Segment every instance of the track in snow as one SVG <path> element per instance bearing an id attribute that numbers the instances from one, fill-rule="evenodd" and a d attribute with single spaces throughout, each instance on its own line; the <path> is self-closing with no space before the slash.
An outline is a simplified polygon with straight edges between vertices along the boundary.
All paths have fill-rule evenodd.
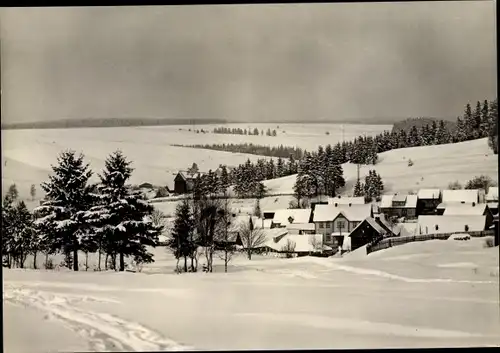
<path id="1" fill-rule="evenodd" d="M 52 318 L 59 321 L 88 340 L 91 350 L 96 351 L 157 351 L 186 350 L 191 348 L 165 338 L 153 331 L 137 323 L 127 321 L 109 314 L 94 312 L 77 308 L 75 304 L 87 301 L 96 301 L 113 303 L 117 301 L 101 298 L 58 293 L 28 289 L 5 283 L 4 288 L 4 301 L 21 306 L 29 306 L 47 313 L 47 318 Z"/>

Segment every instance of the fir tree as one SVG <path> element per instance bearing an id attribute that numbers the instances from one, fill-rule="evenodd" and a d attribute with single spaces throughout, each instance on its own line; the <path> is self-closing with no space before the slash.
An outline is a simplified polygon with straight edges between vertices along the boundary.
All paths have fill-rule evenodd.
<path id="1" fill-rule="evenodd" d="M 34 201 L 36 194 L 36 188 L 35 184 L 32 184 L 30 188 L 30 194 L 32 201 Z"/>
<path id="2" fill-rule="evenodd" d="M 469 140 L 474 138 L 475 124 L 475 119 L 473 116 L 470 104 L 468 103 L 466 106 L 463 118 L 464 124 L 465 124 L 466 140 Z"/>
<path id="3" fill-rule="evenodd" d="M 184 272 L 188 271 L 187 259 L 191 254 L 193 252 L 196 245 L 191 241 L 193 233 L 195 230 L 195 225 L 188 201 L 184 199 L 177 207 L 173 229 L 171 235 L 172 235 L 167 244 L 167 245 L 173 252 L 176 259 L 184 258 Z"/>
<path id="4" fill-rule="evenodd" d="M 267 180 L 274 179 L 276 176 L 276 170 L 275 165 L 273 159 L 270 159 L 268 163 L 267 164 L 267 173 L 266 178 Z"/>
<path id="5" fill-rule="evenodd" d="M 281 157 L 279 157 L 277 162 L 276 171 L 276 177 L 281 177 L 285 176 L 285 166 L 283 161 Z"/>
<path id="6" fill-rule="evenodd" d="M 455 143 L 456 142 L 462 142 L 467 140 L 468 133 L 467 130 L 467 126 L 465 122 L 459 117 L 457 117 L 457 126 L 454 138 Z"/>
<path id="7" fill-rule="evenodd" d="M 41 184 L 42 188 L 46 193 L 46 203 L 34 210 L 37 214 L 37 223 L 46 228 L 52 228 L 52 230 L 48 235 L 52 250 L 62 250 L 68 259 L 73 252 L 73 267 L 74 271 L 78 271 L 78 251 L 81 250 L 81 241 L 86 229 L 86 223 L 80 218 L 79 213 L 87 210 L 91 196 L 89 188 L 88 181 L 92 174 L 89 168 L 88 164 L 84 164 L 83 155 L 76 157 L 74 151 L 64 151 L 58 158 L 58 165 L 52 167 L 54 175 L 49 176 L 49 181 Z"/>
<path id="8" fill-rule="evenodd" d="M 354 193 L 354 197 L 359 197 L 364 196 L 364 184 L 359 181 L 361 180 L 357 180 L 356 185 L 355 183 Z"/>
<path id="9" fill-rule="evenodd" d="M 100 200 L 97 206 L 92 207 L 90 211 L 83 216 L 93 224 L 95 233 L 105 239 L 106 252 L 114 257 L 119 255 L 120 271 L 125 271 L 125 257 L 132 257 L 136 263 L 146 263 L 153 262 L 152 254 L 147 251 L 147 246 L 155 247 L 158 242 L 158 237 L 163 227 L 153 224 L 151 217 L 154 210 L 153 206 L 145 201 L 143 195 L 138 191 L 134 191 L 127 183 L 133 171 L 131 164 L 120 151 L 116 151 L 108 157 L 105 163 L 105 168 L 99 177 L 101 182 L 98 187 Z"/>
<path id="10" fill-rule="evenodd" d="M 497 99 L 496 99 L 491 103 L 490 110 L 490 128 L 488 134 L 488 144 L 495 154 L 498 154 L 498 114 Z"/>
<path id="11" fill-rule="evenodd" d="M 485 100 L 481 109 L 481 120 L 479 129 L 479 133 L 480 137 L 488 137 L 490 127 L 492 124 L 491 122 L 490 124 L 489 104 L 487 100 Z"/>

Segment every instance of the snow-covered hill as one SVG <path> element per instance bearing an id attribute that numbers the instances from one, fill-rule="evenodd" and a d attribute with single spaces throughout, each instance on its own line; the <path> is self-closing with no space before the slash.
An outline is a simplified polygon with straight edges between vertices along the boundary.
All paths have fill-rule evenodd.
<path id="1" fill-rule="evenodd" d="M 385 188 L 384 192 L 401 192 L 416 191 L 421 188 L 446 188 L 451 181 L 458 181 L 463 184 L 475 176 L 483 174 L 489 176 L 494 180 L 498 180 L 498 159 L 489 148 L 486 139 L 480 139 L 461 143 L 432 146 L 413 147 L 389 151 L 379 154 L 379 161 L 376 165 L 360 166 L 360 177 L 364 178 L 368 173 L 370 169 L 374 169 L 381 175 Z M 267 181 L 265 183 L 270 193 L 276 194 L 293 193 L 293 186 L 295 182 L 295 175 Z M 346 186 L 342 194 L 352 194 L 357 176 L 357 166 L 347 162 L 343 167 Z M 412 167 L 407 166 L 410 158 L 414 162 Z"/>

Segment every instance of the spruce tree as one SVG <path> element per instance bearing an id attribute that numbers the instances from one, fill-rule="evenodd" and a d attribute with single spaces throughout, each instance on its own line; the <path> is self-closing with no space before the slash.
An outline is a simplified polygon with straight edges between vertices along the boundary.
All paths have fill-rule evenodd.
<path id="1" fill-rule="evenodd" d="M 277 162 L 276 169 L 276 177 L 281 177 L 285 176 L 285 166 L 282 158 L 280 157 L 279 157 Z"/>
<path id="2" fill-rule="evenodd" d="M 179 204 L 177 205 L 174 224 L 170 239 L 167 243 L 167 245 L 173 252 L 176 259 L 184 258 L 184 272 L 188 271 L 187 259 L 195 249 L 196 245 L 191 241 L 193 233 L 195 230 L 195 224 L 188 200 L 184 200 Z"/>
<path id="3" fill-rule="evenodd" d="M 475 120 L 472 113 L 471 107 L 472 106 L 468 103 L 465 108 L 463 119 L 465 130 L 466 136 L 466 140 L 469 140 L 474 138 L 474 134 Z"/>
<path id="4" fill-rule="evenodd" d="M 457 117 L 457 127 L 455 132 L 454 141 L 457 142 L 461 142 L 466 141 L 468 137 L 468 133 L 467 126 L 466 122 L 459 117 Z"/>
<path id="5" fill-rule="evenodd" d="M 480 137 L 488 137 L 491 124 L 490 123 L 489 104 L 487 100 L 485 100 L 481 109 L 481 121 L 479 131 L 480 129 Z"/>
<path id="6" fill-rule="evenodd" d="M 87 225 L 85 221 L 81 219 L 80 212 L 87 211 L 91 196 L 88 181 L 92 174 L 89 165 L 84 163 L 82 153 L 77 158 L 74 151 L 65 151 L 58 156 L 58 165 L 52 167 L 53 171 L 53 175 L 49 176 L 49 181 L 41 184 L 42 189 L 45 191 L 47 200 L 39 207 L 35 209 L 37 216 L 37 224 L 45 228 L 50 228 L 53 230 L 47 235 L 52 250 L 62 250 L 68 259 L 73 252 L 73 270 L 78 272 L 78 252 L 82 246 L 81 242 L 83 234 L 85 234 Z"/>
<path id="7" fill-rule="evenodd" d="M 473 131 L 472 136 L 474 139 L 481 138 L 481 130 L 480 132 L 481 126 L 481 111 L 482 109 L 480 101 L 477 101 L 476 107 L 473 113 L 472 119 L 473 127 Z"/>
<path id="8" fill-rule="evenodd" d="M 364 184 L 359 181 L 361 180 L 357 180 L 356 185 L 355 183 L 354 193 L 354 197 L 359 197 L 364 196 Z"/>
<path id="9" fill-rule="evenodd" d="M 154 210 L 153 206 L 144 200 L 144 196 L 138 191 L 134 191 L 127 183 L 133 172 L 131 164 L 120 151 L 116 151 L 105 160 L 105 168 L 99 176 L 101 182 L 98 187 L 100 199 L 98 205 L 92 207 L 90 211 L 85 213 L 84 218 L 93 224 L 95 234 L 104 236 L 107 253 L 113 256 L 119 255 L 119 271 L 125 271 L 125 257 L 132 257 L 136 263 L 146 263 L 153 262 L 152 254 L 148 252 L 147 246 L 156 247 L 163 226 L 153 224 L 151 217 Z"/>

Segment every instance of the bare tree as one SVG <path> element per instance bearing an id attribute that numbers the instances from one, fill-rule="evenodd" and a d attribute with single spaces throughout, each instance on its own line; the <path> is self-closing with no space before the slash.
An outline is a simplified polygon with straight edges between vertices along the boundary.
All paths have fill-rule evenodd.
<path id="1" fill-rule="evenodd" d="M 323 246 L 322 241 L 318 239 L 318 238 L 315 234 L 311 234 L 309 237 L 309 243 L 312 247 L 313 248 L 312 252 L 314 253 L 316 252 L 320 252 L 323 250 Z"/>
<path id="2" fill-rule="evenodd" d="M 220 211 L 220 220 L 218 230 L 220 242 L 220 246 L 222 250 L 220 257 L 224 262 L 224 267 L 226 273 L 229 261 L 230 262 L 235 251 L 235 246 L 233 243 L 229 229 L 231 225 L 232 217 L 232 211 L 230 207 L 230 201 L 225 192 Z"/>
<path id="3" fill-rule="evenodd" d="M 252 253 L 255 249 L 264 245 L 266 241 L 266 237 L 262 229 L 254 229 L 253 221 L 250 215 L 249 223 L 244 223 L 240 228 L 240 235 L 243 246 L 248 255 L 248 259 L 251 260 Z"/>
<path id="4" fill-rule="evenodd" d="M 165 214 L 161 211 L 155 208 L 151 215 L 151 219 L 152 223 L 156 226 L 159 226 L 166 227 L 166 218 Z"/>
<path id="5" fill-rule="evenodd" d="M 293 241 L 289 239 L 288 238 L 286 243 L 282 248 L 282 252 L 284 252 L 287 258 L 291 258 L 292 257 L 296 247 L 296 243 Z"/>
<path id="6" fill-rule="evenodd" d="M 216 230 L 221 219 L 221 201 L 215 198 L 203 197 L 195 202 L 199 205 L 196 209 L 197 213 L 195 215 L 195 226 L 197 230 L 199 239 L 199 243 L 204 249 L 205 256 L 206 260 L 207 272 L 213 272 L 213 257 L 215 250 L 215 243 L 219 234 L 217 234 Z"/>

